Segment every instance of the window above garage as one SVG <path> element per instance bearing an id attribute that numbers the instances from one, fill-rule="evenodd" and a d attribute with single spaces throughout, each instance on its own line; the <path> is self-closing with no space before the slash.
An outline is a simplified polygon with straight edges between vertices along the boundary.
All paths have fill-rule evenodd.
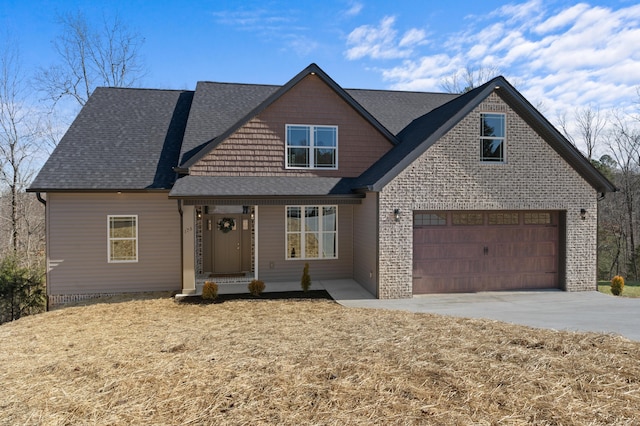
<path id="1" fill-rule="evenodd" d="M 506 131 L 505 120 L 505 114 L 491 113 L 480 113 L 480 123 L 481 127 L 480 138 L 481 162 L 486 163 L 505 163 L 505 135 Z"/>

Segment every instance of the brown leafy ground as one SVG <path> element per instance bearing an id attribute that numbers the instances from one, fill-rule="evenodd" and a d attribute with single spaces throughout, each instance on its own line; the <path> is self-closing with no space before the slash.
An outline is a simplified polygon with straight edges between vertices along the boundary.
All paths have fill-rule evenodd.
<path id="1" fill-rule="evenodd" d="M 178 304 L 168 297 L 145 300 L 103 303 L 61 309 L 0 326 L 0 408 L 1 424 L 292 424 L 488 424 L 640 424 L 640 343 L 608 335 L 546 331 L 492 321 L 459 319 L 427 314 L 344 308 L 328 300 L 292 301 L 228 301 L 214 305 Z"/>

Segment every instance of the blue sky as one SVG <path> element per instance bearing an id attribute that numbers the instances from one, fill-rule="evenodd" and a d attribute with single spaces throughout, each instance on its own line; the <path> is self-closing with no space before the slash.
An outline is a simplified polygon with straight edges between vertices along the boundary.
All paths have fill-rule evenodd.
<path id="1" fill-rule="evenodd" d="M 329 0 L 321 2 L 297 1 L 158 1 L 4 0 L 0 5 L 0 23 L 19 43 L 23 64 L 27 72 L 55 61 L 50 42 L 59 32 L 55 16 L 70 11 L 81 10 L 89 19 L 99 21 L 102 15 L 117 11 L 123 19 L 146 38 L 142 53 L 149 71 L 141 83 L 142 87 L 193 89 L 198 80 L 252 83 L 283 84 L 310 63 L 315 62 L 344 88 L 362 88 L 442 91 L 442 79 L 469 66 L 497 67 L 534 105 L 538 105 L 551 121 L 561 111 L 571 111 L 577 107 L 591 104 L 606 109 L 615 107 L 630 108 L 639 100 L 636 89 L 640 84 L 640 5 L 630 0 L 605 0 L 582 2 L 560 0 L 498 1 L 433 1 Z"/>

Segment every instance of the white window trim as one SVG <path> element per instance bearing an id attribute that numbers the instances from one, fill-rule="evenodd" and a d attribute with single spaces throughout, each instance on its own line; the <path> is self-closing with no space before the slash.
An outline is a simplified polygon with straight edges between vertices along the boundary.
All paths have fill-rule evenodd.
<path id="1" fill-rule="evenodd" d="M 507 164 L 507 117 L 505 113 L 489 111 L 480 112 L 480 124 L 479 147 L 478 145 L 480 164 Z M 499 115 L 503 116 L 504 130 L 504 137 L 488 137 L 482 136 L 482 116 L 485 115 Z M 483 159 L 483 139 L 502 140 L 502 161 L 492 161 Z"/>
<path id="2" fill-rule="evenodd" d="M 339 258 L 339 210 L 337 205 L 287 205 L 284 210 L 285 222 L 285 260 L 289 261 L 308 260 L 335 260 Z M 310 207 L 317 207 L 321 213 L 322 209 L 327 207 L 331 207 L 335 208 L 336 214 L 336 224 L 335 231 L 326 231 L 326 233 L 335 233 L 335 238 L 336 244 L 334 257 L 306 257 L 305 228 L 306 224 L 303 216 L 301 219 L 301 228 L 300 232 L 301 240 L 301 256 L 293 258 L 289 257 L 288 248 L 288 235 L 290 234 L 288 227 L 288 208 L 301 208 L 301 212 L 304 213 L 304 209 Z M 319 230 L 317 231 L 319 235 L 319 251 L 318 249 L 319 254 L 324 253 L 323 247 L 324 241 L 322 237 L 325 233 L 323 229 L 322 217 L 322 213 L 319 218 Z M 297 231 L 291 233 L 298 233 Z"/>
<path id="3" fill-rule="evenodd" d="M 339 138 L 338 125 L 321 125 L 299 124 L 285 124 L 285 154 L 285 168 L 295 170 L 338 170 L 338 154 Z M 303 167 L 289 166 L 289 161 L 288 151 L 289 147 L 288 140 L 288 129 L 292 126 L 309 127 L 310 133 L 310 144 L 308 148 L 310 152 L 313 156 L 310 160 L 310 167 Z M 318 127 L 323 127 L 335 129 L 336 144 L 334 149 L 335 151 L 335 167 L 316 167 L 315 158 L 314 129 Z M 316 147 L 319 148 L 329 148 L 327 147 Z"/>
<path id="4" fill-rule="evenodd" d="M 139 240 L 138 236 L 139 230 L 139 224 L 138 215 L 128 214 L 120 214 L 116 215 L 107 215 L 107 259 L 108 263 L 137 263 L 139 260 L 139 246 L 138 248 Z M 133 260 L 112 260 L 111 255 L 111 240 L 129 240 L 133 238 L 111 238 L 110 228 L 111 218 L 135 218 L 135 242 L 136 258 Z"/>

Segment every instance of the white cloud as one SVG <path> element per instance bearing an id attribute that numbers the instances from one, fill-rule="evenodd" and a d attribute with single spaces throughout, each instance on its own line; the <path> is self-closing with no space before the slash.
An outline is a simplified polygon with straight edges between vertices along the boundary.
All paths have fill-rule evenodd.
<path id="1" fill-rule="evenodd" d="M 360 59 L 366 57 L 373 59 L 388 59 L 405 58 L 411 55 L 414 47 L 424 43 L 426 38 L 426 34 L 424 30 L 416 29 L 410 29 L 404 33 L 404 35 L 398 40 L 398 33 L 394 26 L 396 17 L 391 16 L 386 16 L 380 22 L 379 26 L 363 25 L 353 30 L 347 37 L 347 46 L 350 46 L 345 53 L 346 57 L 351 60 Z"/>
<path id="2" fill-rule="evenodd" d="M 589 8 L 588 4 L 581 3 L 565 10 L 558 14 L 549 18 L 533 28 L 533 31 L 539 34 L 542 34 L 559 29 L 568 25 L 576 20 L 585 10 Z"/>
<path id="3" fill-rule="evenodd" d="M 259 34 L 262 40 L 274 41 L 281 44 L 280 50 L 292 51 L 302 58 L 308 56 L 319 48 L 320 43 L 307 36 L 310 27 L 298 24 L 299 20 L 298 12 L 292 9 L 285 12 L 278 10 L 269 10 L 261 8 L 255 9 L 218 11 L 212 14 L 218 24 L 226 25 L 238 30 L 251 32 Z"/>
<path id="4" fill-rule="evenodd" d="M 349 3 L 349 9 L 347 9 L 344 13 L 344 15 L 351 16 L 355 16 L 359 14 L 362 10 L 364 6 L 361 2 L 353 1 Z"/>
<path id="5" fill-rule="evenodd" d="M 572 111 L 578 106 L 591 103 L 604 108 L 631 106 L 637 99 L 636 88 L 640 83 L 640 5 L 636 4 L 619 8 L 596 6 L 582 3 L 553 9 L 539 0 L 504 6 L 484 16 L 475 16 L 464 21 L 468 26 L 464 31 L 440 34 L 441 38 L 427 45 L 425 31 L 416 27 L 404 33 L 410 43 L 411 49 L 403 49 L 394 18 L 386 18 L 377 27 L 365 26 L 357 28 L 349 37 L 347 56 L 351 59 L 369 58 L 374 59 L 398 58 L 403 60 L 389 67 L 378 68 L 383 78 L 392 88 L 412 90 L 440 90 L 443 79 L 463 70 L 468 66 L 496 67 L 511 80 L 518 83 L 518 87 L 533 104 L 543 102 L 547 111 L 565 110 Z M 415 33 L 415 42 L 411 37 Z"/>
<path id="6" fill-rule="evenodd" d="M 252 10 L 222 11 L 212 13 L 216 21 L 221 24 L 233 26 L 239 29 L 257 31 L 263 30 L 270 27 L 278 27 L 286 25 L 290 23 L 294 20 L 292 16 L 286 16 L 279 12 L 273 11 L 269 11 L 265 9 L 256 9 Z"/>
<path id="7" fill-rule="evenodd" d="M 286 43 L 286 47 L 281 50 L 286 51 L 292 50 L 300 57 L 306 57 L 311 55 L 315 51 L 320 47 L 319 43 L 307 37 L 303 36 L 295 36 L 291 35 Z"/>
<path id="8" fill-rule="evenodd" d="M 423 43 L 426 37 L 426 32 L 423 30 L 415 29 L 411 29 L 407 31 L 400 41 L 399 44 L 400 47 L 406 47 Z"/>
<path id="9" fill-rule="evenodd" d="M 509 23 L 514 23 L 520 21 L 532 22 L 539 19 L 540 11 L 542 4 L 542 0 L 531 0 L 527 2 L 518 4 L 511 3 L 501 7 L 496 12 L 491 15 L 507 18 Z"/>

